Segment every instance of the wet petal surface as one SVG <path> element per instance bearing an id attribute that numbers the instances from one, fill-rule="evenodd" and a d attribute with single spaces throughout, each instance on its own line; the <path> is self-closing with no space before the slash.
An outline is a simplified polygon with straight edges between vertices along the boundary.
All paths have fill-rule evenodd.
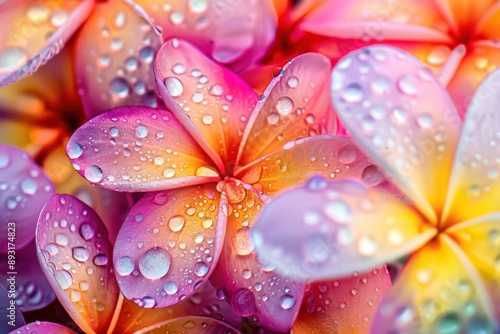
<path id="1" fill-rule="evenodd" d="M 114 249 L 114 266 L 120 288 L 125 297 L 134 301 L 141 307 L 150 308 L 166 307 L 177 303 L 196 291 L 210 275 L 219 257 L 225 230 L 226 216 L 222 209 L 225 204 L 220 202 L 220 194 L 215 188 L 215 183 L 201 186 L 193 186 L 156 193 L 149 193 L 142 197 L 129 213 L 118 235 Z"/>
<path id="2" fill-rule="evenodd" d="M 76 323 L 86 332 L 103 332 L 109 327 L 119 295 L 119 290 L 112 267 L 112 246 L 108 239 L 106 228 L 95 212 L 81 201 L 69 195 L 54 195 L 45 206 L 40 215 L 37 226 L 36 239 L 38 250 L 38 258 L 47 278 L 59 300 Z M 101 294 L 104 288 L 107 294 Z"/>
<path id="3" fill-rule="evenodd" d="M 30 323 L 24 326 L 11 331 L 9 334 L 27 334 L 48 333 L 72 334 L 77 333 L 66 327 L 59 324 L 49 322 L 37 321 L 36 322 Z"/>
<path id="4" fill-rule="evenodd" d="M 211 318 L 190 316 L 188 317 L 183 317 L 170 320 L 152 326 L 144 329 L 143 333 L 148 334 L 173 333 L 190 333 L 197 334 L 195 333 L 217 334 L 221 333 L 230 334 L 241 334 L 238 330 L 222 321 Z"/>

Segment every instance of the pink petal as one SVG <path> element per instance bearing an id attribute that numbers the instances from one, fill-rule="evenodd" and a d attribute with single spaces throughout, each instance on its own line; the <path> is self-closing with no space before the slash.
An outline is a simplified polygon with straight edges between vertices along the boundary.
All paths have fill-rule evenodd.
<path id="1" fill-rule="evenodd" d="M 105 226 L 95 212 L 81 201 L 69 195 L 55 195 L 47 203 L 40 214 L 37 228 L 36 239 L 38 250 L 38 258 L 48 280 L 59 300 L 73 320 L 86 332 L 101 332 L 108 328 L 118 300 L 119 290 L 111 265 L 112 247 Z"/>
<path id="2" fill-rule="evenodd" d="M 0 315 L 3 321 L 0 324 L 0 330 L 4 333 L 6 333 L 14 328 L 18 328 L 26 323 L 24 319 L 23 315 L 20 309 L 15 305 L 15 300 L 11 294 L 16 288 L 14 283 L 13 287 L 11 292 L 11 285 L 9 281 L 8 282 L 7 290 L 3 285 L 0 285 L 0 304 L 1 310 Z M 11 279 L 7 275 L 6 280 Z M 1 271 L 4 273 L 7 271 Z"/>
<path id="3" fill-rule="evenodd" d="M 79 90 L 87 115 L 91 117 L 111 108 L 126 105 L 141 105 L 154 107 L 158 105 L 156 86 L 153 71 L 153 59 L 163 40 L 144 11 L 140 11 L 128 3 L 117 0 L 111 0 L 104 2 L 98 3 L 91 17 L 85 24 L 78 37 L 76 48 L 76 65 Z"/>
<path id="4" fill-rule="evenodd" d="M 0 56 L 0 86 L 5 86 L 31 74 L 61 50 L 63 46 L 89 15 L 94 5 L 94 1 L 78 1 L 72 0 L 61 3 L 39 2 L 28 0 L 4 3 L 0 12 L 0 39 L 1 43 Z"/>
<path id="5" fill-rule="evenodd" d="M 407 254 L 420 247 L 433 237 L 437 232 L 416 210 L 397 199 L 388 196 L 376 190 L 366 188 L 352 180 L 333 181 L 329 183 L 318 175 L 310 179 L 307 185 L 283 193 L 266 206 L 253 230 L 255 246 L 260 256 L 283 273 L 306 280 L 326 279 L 346 275 L 356 271 L 364 271 Z"/>
<path id="6" fill-rule="evenodd" d="M 19 250 L 33 240 L 34 236 L 36 221 L 39 213 L 45 203 L 54 193 L 54 186 L 44 172 L 26 152 L 18 148 L 12 146 L 0 144 L 0 204 L 2 208 L 0 211 L 0 234 L 6 238 L 0 244 L 0 253 L 5 254 L 10 250 Z"/>
<path id="7" fill-rule="evenodd" d="M 188 316 L 169 320 L 168 320 L 143 329 L 141 333 L 149 334 L 158 333 L 189 333 L 196 334 L 200 333 L 207 334 L 218 334 L 222 333 L 229 334 L 241 334 L 237 329 L 222 321 L 211 318 L 194 316 Z"/>
<path id="8" fill-rule="evenodd" d="M 171 38 L 180 38 L 188 40 L 210 57 L 237 71 L 244 69 L 262 57 L 275 36 L 276 18 L 270 1 L 244 2 L 227 2 L 199 1 L 195 2 L 154 0 L 140 0 L 135 1 L 145 9 L 159 26 L 163 28 L 164 41 Z"/>
<path id="9" fill-rule="evenodd" d="M 372 321 L 379 304 L 383 296 L 391 287 L 390 275 L 385 267 L 379 267 L 368 272 L 355 274 L 335 280 L 310 283 L 305 291 L 304 300 L 298 318 L 293 327 L 292 334 L 349 333 L 368 333 Z"/>
<path id="10" fill-rule="evenodd" d="M 13 270 L 9 270 L 8 264 L 9 260 L 8 255 L 0 255 L 0 270 L 8 279 L 10 276 L 9 272 L 15 272 L 15 280 L 16 294 L 15 301 L 17 306 L 24 312 L 36 310 L 43 308 L 55 300 L 56 297 L 49 283 L 45 277 L 41 267 L 36 258 L 37 253 L 35 240 L 32 240 L 30 243 L 21 249 L 16 250 L 15 257 L 15 261 L 17 265 Z M 4 279 L 1 284 L 8 288 L 11 286 Z"/>
<path id="11" fill-rule="evenodd" d="M 285 277 L 276 272 L 273 267 L 265 264 L 256 255 L 250 233 L 250 228 L 261 208 L 264 204 L 262 200 L 251 191 L 244 191 L 244 197 L 241 201 L 230 203 L 228 209 L 228 221 L 224 245 L 219 262 L 210 280 L 232 306 L 235 313 L 241 316 L 248 317 L 255 323 L 271 331 L 286 332 L 291 328 L 299 310 L 303 294 L 304 284 Z M 227 185 L 223 196 L 229 193 L 231 185 Z"/>
<path id="12" fill-rule="evenodd" d="M 143 107 L 121 107 L 99 115 L 87 122 L 76 131 L 70 139 L 67 145 L 67 153 L 76 170 L 89 181 L 107 189 L 122 191 L 150 191 L 194 184 L 204 183 L 220 179 L 218 173 L 208 157 L 178 122 L 171 112 Z"/>
<path id="13" fill-rule="evenodd" d="M 7 334 L 29 334 L 48 333 L 69 334 L 75 334 L 76 332 L 66 327 L 59 324 L 48 322 L 35 321 L 15 330 L 13 330 Z"/>
<path id="14" fill-rule="evenodd" d="M 424 67 L 420 61 L 404 51 L 384 46 L 372 46 L 351 53 L 339 62 L 332 73 L 332 97 L 339 116 L 355 140 L 367 153 L 387 174 L 392 181 L 400 187 L 432 223 L 437 221 L 436 213 L 443 209 L 453 154 L 458 138 L 461 122 L 454 106 L 446 91 L 436 80 L 428 68 Z"/>
<path id="15" fill-rule="evenodd" d="M 308 53 L 297 57 L 287 63 L 275 78 L 271 82 L 263 93 L 251 116 L 242 140 L 242 146 L 238 154 L 237 166 L 243 166 L 257 159 L 262 155 L 282 147 L 286 142 L 298 139 L 325 133 L 334 133 L 336 128 L 335 119 L 328 94 L 329 76 L 331 65 L 329 59 L 320 54 Z"/>
<path id="16" fill-rule="evenodd" d="M 500 150 L 497 145 L 500 119 L 497 106 L 500 101 L 499 90 L 495 90 L 500 82 L 500 71 L 496 70 L 481 83 L 468 108 L 456 154 L 450 181 L 446 206 L 442 218 L 444 228 L 455 222 L 459 222 L 490 213 L 498 211 L 498 198 L 497 194 L 500 189 L 500 184 L 497 179 L 500 172 L 496 159 L 500 154 Z"/>
<path id="17" fill-rule="evenodd" d="M 187 42 L 174 39 L 166 42 L 159 51 L 155 63 L 155 70 L 159 90 L 166 104 L 209 155 L 220 165 L 225 162 L 227 169 L 231 170 L 240 144 L 241 138 L 251 112 L 257 100 L 257 96 L 245 82 L 232 72 L 215 63 L 194 47 Z"/>
<path id="18" fill-rule="evenodd" d="M 220 201 L 220 194 L 213 183 L 200 186 L 193 186 L 156 193 L 148 193 L 132 208 L 119 233 L 114 248 L 114 267 L 121 290 L 125 297 L 134 301 L 141 307 L 158 308 L 173 305 L 195 292 L 210 275 L 219 257 L 226 223 L 226 217 L 223 211 L 226 205 Z"/>

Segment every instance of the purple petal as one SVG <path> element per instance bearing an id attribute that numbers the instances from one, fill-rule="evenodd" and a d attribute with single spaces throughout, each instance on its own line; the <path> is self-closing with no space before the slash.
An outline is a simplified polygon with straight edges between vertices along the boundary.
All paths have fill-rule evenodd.
<path id="1" fill-rule="evenodd" d="M 23 327 L 19 328 L 8 333 L 9 334 L 37 334 L 41 333 L 46 334 L 50 333 L 65 334 L 77 334 L 74 331 L 62 325 L 54 323 L 37 321 L 28 324 Z"/>

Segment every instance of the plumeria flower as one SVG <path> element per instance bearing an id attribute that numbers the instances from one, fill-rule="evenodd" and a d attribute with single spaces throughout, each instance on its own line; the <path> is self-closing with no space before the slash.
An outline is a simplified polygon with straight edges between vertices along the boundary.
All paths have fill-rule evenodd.
<path id="1" fill-rule="evenodd" d="M 497 332 L 499 327 L 498 248 L 500 227 L 497 196 L 498 186 L 498 114 L 496 108 L 500 94 L 497 89 L 500 78 L 499 70 L 488 76 L 475 93 L 463 125 L 449 96 L 427 67 L 407 52 L 385 46 L 374 46 L 353 52 L 339 62 L 332 73 L 332 97 L 340 116 L 358 144 L 372 157 L 407 195 L 408 201 L 401 201 L 367 189 L 355 181 L 324 182 L 323 189 L 303 187 L 287 193 L 268 206 L 254 230 L 255 243 L 262 257 L 282 271 L 294 272 L 312 279 L 332 278 L 355 270 L 361 270 L 411 254 L 396 284 L 386 296 L 373 323 L 372 333 L 386 333 L 398 331 L 425 333 L 452 332 Z M 309 268 L 299 265 L 306 260 L 303 247 L 312 237 L 323 241 L 328 253 L 323 262 Z M 304 224 L 303 219 L 311 212 L 321 212 L 321 219 L 313 226 Z M 306 203 L 302 200 L 305 196 L 310 200 Z"/>
<path id="2" fill-rule="evenodd" d="M 310 175 L 319 173 L 329 178 L 352 177 L 362 179 L 370 185 L 386 186 L 384 176 L 346 139 L 328 135 L 314 136 L 334 131 L 334 118 L 329 105 L 328 90 L 330 62 L 320 54 L 306 54 L 296 58 L 287 64 L 259 98 L 238 76 L 210 60 L 187 42 L 175 39 L 165 43 L 158 53 L 155 64 L 158 87 L 166 105 L 172 111 L 139 107 L 122 107 L 104 113 L 92 119 L 77 130 L 68 143 L 67 152 L 74 167 L 91 183 L 111 190 L 147 192 L 130 211 L 118 235 L 114 249 L 114 266 L 122 294 L 142 306 L 159 308 L 175 304 L 195 291 L 199 285 L 210 277 L 213 284 L 231 304 L 237 314 L 248 317 L 272 331 L 288 331 L 301 305 L 304 284 L 279 275 L 255 255 L 249 233 L 251 225 L 268 197 L 282 190 L 305 181 Z"/>
<path id="3" fill-rule="evenodd" d="M 111 333 L 115 331 L 120 333 L 147 332 L 154 329 L 174 329 L 184 327 L 195 332 L 205 327 L 237 333 L 233 327 L 209 316 L 226 316 L 226 320 L 237 324 L 240 319 L 231 312 L 229 306 L 225 306 L 216 296 L 215 291 L 209 284 L 202 287 L 199 294 L 178 304 L 173 308 L 158 310 L 149 310 L 138 306 L 132 302 L 124 300 L 119 290 L 112 263 L 112 243 L 103 222 L 93 209 L 73 196 L 67 195 L 54 195 L 45 205 L 39 216 L 36 233 L 37 253 L 40 263 L 49 282 L 62 305 L 80 328 L 87 333 Z M 41 324 L 28 326 L 41 330 L 48 330 Z"/>

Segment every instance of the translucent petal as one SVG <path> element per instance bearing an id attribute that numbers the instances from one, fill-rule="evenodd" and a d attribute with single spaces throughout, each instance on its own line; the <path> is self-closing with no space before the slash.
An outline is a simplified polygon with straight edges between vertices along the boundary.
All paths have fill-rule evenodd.
<path id="1" fill-rule="evenodd" d="M 108 239 L 106 228 L 94 210 L 70 195 L 54 195 L 46 204 L 40 214 L 37 226 L 36 239 L 38 250 L 38 258 L 46 276 L 60 302 L 75 322 L 86 332 L 104 332 L 109 326 L 118 300 L 119 292 L 118 285 L 112 267 L 112 246 Z M 106 294 L 102 293 L 105 288 Z"/>
<path id="2" fill-rule="evenodd" d="M 231 1 L 217 2 L 206 0 L 175 1 L 157 0 L 139 0 L 135 2 L 142 6 L 151 16 L 158 25 L 163 28 L 163 34 L 164 40 L 176 37 L 188 40 L 213 59 L 237 71 L 246 68 L 262 57 L 273 40 L 276 27 L 276 18 L 270 1 L 244 2 Z"/>
<path id="3" fill-rule="evenodd" d="M 1 309 L 0 314 L 4 320 L 0 325 L 0 330 L 5 333 L 6 333 L 13 328 L 22 326 L 22 325 L 26 324 L 23 315 L 21 311 L 15 304 L 15 300 L 12 295 L 8 295 L 12 292 L 10 286 L 12 284 L 8 284 L 7 290 L 3 285 L 0 285 L 0 305 Z M 15 290 L 15 284 L 14 286 L 12 290 Z M 9 279 L 8 275 L 5 279 Z M 13 300 L 14 304 L 11 304 Z M 7 271 L 3 271 L 4 273 Z"/>
<path id="4" fill-rule="evenodd" d="M 317 280 L 343 276 L 356 271 L 363 271 L 410 253 L 424 244 L 436 234 L 436 230 L 426 223 L 424 218 L 414 209 L 399 200 L 372 189 L 367 189 L 358 182 L 347 180 L 328 182 L 319 175 L 310 179 L 306 186 L 294 188 L 278 196 L 265 207 L 253 230 L 253 239 L 259 256 L 276 267 L 281 272 L 306 280 Z"/>
<path id="5" fill-rule="evenodd" d="M 422 63 L 406 52 L 388 46 L 372 46 L 351 53 L 339 62 L 332 73 L 332 97 L 339 116 L 355 140 L 386 173 L 391 180 L 400 187 L 431 222 L 436 222 L 439 214 L 443 209 L 451 163 L 457 142 L 461 122 L 454 106 L 446 91 L 436 80 L 428 68 L 424 67 Z"/>
<path id="6" fill-rule="evenodd" d="M 460 248 L 446 234 L 441 234 L 439 238 L 433 240 L 423 248 L 411 256 L 396 284 L 385 296 L 373 323 L 372 333 L 406 332 L 411 333 L 493 333 L 492 314 L 493 306 L 489 302 L 487 292 L 477 272 Z"/>
<path id="7" fill-rule="evenodd" d="M 122 1 L 116 0 L 111 0 L 97 4 L 90 19 L 86 22 L 79 35 L 76 47 L 76 65 L 79 90 L 86 113 L 90 118 L 108 109 L 125 105 L 140 105 L 154 107 L 158 106 L 156 85 L 153 72 L 153 59 L 162 42 L 161 37 L 143 11 L 135 10 L 133 6 Z"/>
<path id="8" fill-rule="evenodd" d="M 241 316 L 248 317 L 258 326 L 274 332 L 287 332 L 291 327 L 299 311 L 304 289 L 304 283 L 293 280 L 281 275 L 271 266 L 263 262 L 256 256 L 250 230 L 264 203 L 252 190 L 245 190 L 243 186 L 227 181 L 222 195 L 228 197 L 228 221 L 224 245 L 219 262 L 210 280 L 233 309 L 235 313 Z M 235 193 L 242 194 L 238 199 L 230 195 Z"/>
<path id="9" fill-rule="evenodd" d="M 12 252 L 6 255 L 0 255 L 0 269 L 3 274 L 2 284 L 6 288 L 10 290 L 11 282 L 4 280 L 11 278 L 9 272 L 15 272 L 15 299 L 16 304 L 23 312 L 27 312 L 43 308 L 54 301 L 56 297 L 44 274 L 40 265 L 36 259 L 37 250 L 35 240 L 32 240 L 30 243 L 22 248 L 16 248 L 14 253 Z M 14 262 L 14 266 L 9 269 L 9 265 Z"/>
<path id="10" fill-rule="evenodd" d="M 86 19 L 89 15 L 94 5 L 94 1 L 77 1 L 73 0 L 62 2 L 23 0 L 1 4 L 0 12 L 0 87 L 9 84 L 31 74 L 61 50 L 65 43 Z"/>
<path id="11" fill-rule="evenodd" d="M 374 315 L 383 296 L 391 287 L 390 275 L 385 267 L 380 267 L 364 273 L 358 273 L 335 280 L 310 283 L 307 288 L 298 318 L 293 327 L 292 334 L 349 333 L 368 333 Z"/>
<path id="12" fill-rule="evenodd" d="M 212 61 L 193 46 L 186 42 L 173 39 L 166 42 L 160 50 L 155 62 L 155 68 L 158 86 L 160 92 L 166 104 L 200 144 L 208 143 L 209 147 L 204 147 L 207 152 L 213 151 L 218 156 L 230 171 L 233 167 L 235 158 L 240 144 L 241 138 L 251 112 L 257 100 L 256 93 L 235 74 Z"/>
<path id="13" fill-rule="evenodd" d="M 386 191 L 394 194 L 398 193 L 394 186 L 388 183 L 383 173 L 347 138 L 327 135 L 323 135 L 312 138 L 307 138 L 303 140 L 291 141 L 283 145 L 281 149 L 261 157 L 258 161 L 238 171 L 236 176 L 247 182 L 267 196 L 273 196 L 281 191 L 305 183 L 311 176 L 320 175 L 330 180 L 348 178 L 360 180 L 368 187 L 382 188 Z"/>
<path id="14" fill-rule="evenodd" d="M 183 317 L 169 320 L 143 329 L 142 333 L 149 334 L 172 333 L 190 333 L 195 334 L 199 333 L 210 334 L 218 334 L 222 333 L 229 334 L 241 334 L 237 329 L 222 321 L 212 318 L 192 316 Z"/>
<path id="15" fill-rule="evenodd" d="M 24 326 L 11 331 L 9 334 L 28 334 L 47 333 L 70 334 L 75 334 L 76 332 L 62 325 L 55 323 L 40 321 L 35 321 Z"/>
<path id="16" fill-rule="evenodd" d="M 8 250 L 14 247 L 19 250 L 33 240 L 36 223 L 39 213 L 45 203 L 54 193 L 54 186 L 44 172 L 26 152 L 18 148 L 12 146 L 0 144 L 0 234 L 6 238 L 0 244 L 0 253 L 6 254 Z M 9 248 L 9 243 L 12 244 Z"/>
<path id="17" fill-rule="evenodd" d="M 500 183 L 497 179 L 500 175 L 500 143 L 498 135 L 500 134 L 500 117 L 496 106 L 500 101 L 500 71 L 495 71 L 482 82 L 475 94 L 468 109 L 456 153 L 451 176 L 447 201 L 442 220 L 443 227 L 475 217 L 498 210 L 498 191 L 500 191 Z"/>
<path id="18" fill-rule="evenodd" d="M 157 193 L 149 193 L 142 197 L 129 213 L 118 235 L 114 248 L 114 266 L 120 288 L 125 297 L 134 301 L 141 307 L 158 308 L 174 305 L 195 292 L 210 275 L 219 257 L 226 223 L 226 216 L 222 210 L 226 204 L 220 203 L 220 194 L 215 187 L 214 183 L 201 186 L 193 186 Z"/>
<path id="19" fill-rule="evenodd" d="M 307 53 L 295 58 L 285 65 L 267 87 L 261 96 L 251 116 L 243 137 L 238 157 L 238 165 L 243 166 L 259 158 L 260 156 L 280 148 L 285 142 L 326 133 L 334 133 L 336 128 L 335 119 L 328 94 L 329 79 L 328 74 L 331 68 L 330 60 L 321 54 Z"/>
<path id="20" fill-rule="evenodd" d="M 220 179 L 217 171 L 208 157 L 179 123 L 171 112 L 143 107 L 120 107 L 93 118 L 78 129 L 71 137 L 66 148 L 68 156 L 76 170 L 90 182 L 111 190 L 126 191 L 151 191 L 193 184 L 198 184 Z"/>

